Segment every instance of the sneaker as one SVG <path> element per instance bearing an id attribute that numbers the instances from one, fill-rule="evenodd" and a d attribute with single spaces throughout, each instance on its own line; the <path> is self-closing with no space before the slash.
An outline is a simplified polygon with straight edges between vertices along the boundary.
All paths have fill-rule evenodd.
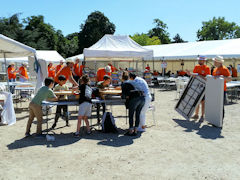
<path id="1" fill-rule="evenodd" d="M 202 115 L 199 120 L 199 122 L 203 122 L 204 121 L 204 117 Z"/>
<path id="2" fill-rule="evenodd" d="M 144 129 L 141 127 L 140 126 L 137 130 L 140 132 L 145 132 L 146 131 L 145 127 Z"/>
<path id="3" fill-rule="evenodd" d="M 37 138 L 45 138 L 46 136 L 42 134 L 38 134 L 34 137 Z"/>
<path id="4" fill-rule="evenodd" d="M 75 137 L 80 137 L 80 133 L 78 132 L 76 132 L 72 135 Z"/>
<path id="5" fill-rule="evenodd" d="M 29 133 L 25 133 L 25 138 L 30 137 L 32 135 Z"/>
<path id="6" fill-rule="evenodd" d="M 199 116 L 195 114 L 192 118 L 194 119 L 198 119 L 199 117 Z"/>

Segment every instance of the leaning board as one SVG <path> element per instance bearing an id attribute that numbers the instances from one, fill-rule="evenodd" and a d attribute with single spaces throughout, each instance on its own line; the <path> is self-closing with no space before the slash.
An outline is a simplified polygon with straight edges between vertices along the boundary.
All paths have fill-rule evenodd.
<path id="1" fill-rule="evenodd" d="M 210 123 L 218 127 L 222 127 L 223 121 L 223 107 L 224 95 L 223 97 L 224 91 L 224 79 L 222 78 L 216 78 L 216 80 L 213 76 L 209 75 L 207 77 L 206 87 L 205 104 L 205 119 Z"/>
<path id="2" fill-rule="evenodd" d="M 194 77 L 191 77 L 180 98 L 176 106 L 175 105 L 175 110 L 186 119 L 189 120 L 193 114 L 197 106 L 200 102 L 202 99 L 205 93 L 206 80 L 198 76 Z"/>

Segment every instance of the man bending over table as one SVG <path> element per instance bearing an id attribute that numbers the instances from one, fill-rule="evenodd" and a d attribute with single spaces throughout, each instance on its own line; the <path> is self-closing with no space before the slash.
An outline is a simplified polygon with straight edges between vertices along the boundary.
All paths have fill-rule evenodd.
<path id="1" fill-rule="evenodd" d="M 52 90 L 52 89 L 54 85 L 54 82 L 52 78 L 46 78 L 44 82 L 45 84 L 45 86 L 41 87 L 38 91 L 37 93 L 32 100 L 29 105 L 29 119 L 27 125 L 25 136 L 25 137 L 29 137 L 30 136 L 30 132 L 31 126 L 35 116 L 37 119 L 37 128 L 36 137 L 40 138 L 45 136 L 42 135 L 42 122 L 43 118 L 42 105 L 42 101 L 47 99 L 52 101 L 56 101 L 58 99 Z"/>

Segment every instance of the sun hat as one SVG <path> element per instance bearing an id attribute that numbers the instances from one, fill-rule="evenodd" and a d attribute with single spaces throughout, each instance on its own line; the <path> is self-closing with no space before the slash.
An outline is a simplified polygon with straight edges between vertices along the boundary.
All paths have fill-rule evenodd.
<path id="1" fill-rule="evenodd" d="M 211 60 L 215 61 L 219 63 L 224 63 L 224 61 L 223 57 L 218 55 L 218 56 L 215 57 Z"/>
<path id="2" fill-rule="evenodd" d="M 105 66 L 105 68 L 104 68 L 107 73 L 111 72 L 111 67 L 109 66 Z"/>
<path id="3" fill-rule="evenodd" d="M 67 59 L 66 62 L 67 63 L 74 63 L 71 59 Z"/>
<path id="4" fill-rule="evenodd" d="M 196 59 L 201 60 L 207 61 L 206 60 L 208 59 L 204 56 L 200 56 Z"/>

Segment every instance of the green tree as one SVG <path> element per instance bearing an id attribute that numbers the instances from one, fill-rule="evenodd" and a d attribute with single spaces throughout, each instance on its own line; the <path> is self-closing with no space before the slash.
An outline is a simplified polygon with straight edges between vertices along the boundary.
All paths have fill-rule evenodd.
<path id="1" fill-rule="evenodd" d="M 173 39 L 174 41 L 171 43 L 179 43 L 186 42 L 180 37 L 181 36 L 177 33 Z"/>
<path id="2" fill-rule="evenodd" d="M 154 36 L 150 38 L 147 34 L 142 34 L 144 33 L 140 34 L 137 33 L 132 36 L 130 36 L 133 40 L 142 46 L 151 45 L 157 45 L 161 44 L 161 42 L 157 36 Z"/>
<path id="3" fill-rule="evenodd" d="M 96 11 L 90 14 L 85 22 L 85 24 L 81 24 L 81 30 L 79 34 L 79 53 L 82 53 L 84 48 L 85 48 L 89 47 L 95 43 L 100 39 L 106 34 L 114 34 L 115 30 L 115 25 L 109 21 L 109 19 L 102 13 L 98 11 Z"/>
<path id="4" fill-rule="evenodd" d="M 198 40 L 216 40 L 229 39 L 236 38 L 240 37 L 240 27 L 233 22 L 230 22 L 226 21 L 224 17 L 217 17 L 219 18 L 213 17 L 213 19 L 208 21 L 202 22 L 202 27 L 197 32 L 197 36 Z"/>
<path id="5" fill-rule="evenodd" d="M 41 50 L 57 50 L 57 46 L 58 36 L 52 25 L 48 24 L 44 22 L 44 17 L 40 15 L 38 16 L 32 16 L 25 19 L 24 21 L 26 24 L 26 25 L 25 29 L 28 34 L 28 35 L 25 40 L 26 40 L 26 44 L 36 49 Z"/>
<path id="6" fill-rule="evenodd" d="M 156 24 L 156 26 L 149 31 L 148 34 L 150 37 L 157 36 L 160 40 L 162 44 L 167 44 L 171 42 L 169 35 L 169 33 L 167 31 L 168 28 L 166 24 L 162 21 L 159 19 L 154 19 L 154 24 Z"/>

